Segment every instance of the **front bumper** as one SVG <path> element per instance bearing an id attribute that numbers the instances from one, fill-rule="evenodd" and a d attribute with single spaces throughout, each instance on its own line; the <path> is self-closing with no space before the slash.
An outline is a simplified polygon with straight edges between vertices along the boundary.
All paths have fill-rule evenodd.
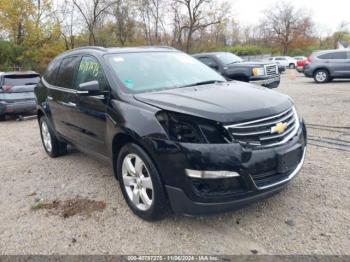
<path id="1" fill-rule="evenodd" d="M 152 139 L 146 142 L 147 145 L 152 147 L 151 152 L 152 157 L 155 161 L 163 179 L 170 204 L 174 212 L 178 214 L 195 215 L 206 215 L 234 210 L 256 201 L 270 196 L 280 191 L 299 173 L 304 161 L 306 144 L 306 127 L 302 124 L 298 134 L 288 142 L 277 147 L 260 149 L 247 149 L 236 143 L 230 144 L 180 144 L 162 140 Z M 184 169 L 220 171 L 225 170 L 239 173 L 240 177 L 213 179 L 197 179 L 188 177 Z M 277 167 L 278 155 L 282 152 L 286 152 L 299 147 L 302 153 L 295 166 L 287 172 L 280 174 Z"/>
<path id="2" fill-rule="evenodd" d="M 9 103 L 4 101 L 0 101 L 0 114 L 13 114 L 30 112 L 34 111 L 36 108 L 36 103 L 34 98 L 33 100 L 19 101 L 17 101 Z"/>
<path id="3" fill-rule="evenodd" d="M 279 86 L 280 82 L 280 76 L 277 76 L 273 77 L 254 77 L 249 81 L 250 83 L 259 85 L 270 88 L 277 88 Z"/>

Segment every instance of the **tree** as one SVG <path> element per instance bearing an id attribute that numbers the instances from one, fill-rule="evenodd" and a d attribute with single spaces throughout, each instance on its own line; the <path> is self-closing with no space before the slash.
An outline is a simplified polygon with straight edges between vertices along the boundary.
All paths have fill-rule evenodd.
<path id="1" fill-rule="evenodd" d="M 9 37 L 14 43 L 18 45 L 22 44 L 25 38 L 27 31 L 28 24 L 30 20 L 30 16 L 33 14 L 34 8 L 33 2 L 30 0 L 0 0 L 0 24 L 1 30 L 6 31 Z"/>
<path id="2" fill-rule="evenodd" d="M 262 23 L 264 30 L 266 36 L 274 41 L 281 46 L 283 54 L 287 54 L 289 50 L 290 45 L 301 35 L 306 36 L 311 31 L 312 24 L 309 18 L 300 10 L 295 8 L 290 2 L 283 2 L 278 3 L 265 11 L 265 18 Z"/>
<path id="3" fill-rule="evenodd" d="M 209 0 L 174 0 L 174 2 L 180 5 L 179 8 L 184 8 L 184 15 L 182 16 L 179 14 L 176 15 L 177 19 L 178 19 L 177 24 L 182 24 L 178 30 L 182 33 L 182 32 L 186 32 L 186 43 L 185 48 L 186 52 L 189 52 L 192 46 L 192 42 L 194 33 L 201 29 L 207 28 L 211 25 L 217 24 L 221 22 L 221 16 L 214 16 L 214 19 L 209 19 L 213 16 L 209 16 L 210 10 L 206 9 L 211 1 Z M 210 11 L 214 13 L 213 9 Z"/>
<path id="4" fill-rule="evenodd" d="M 84 21 L 87 27 L 87 28 L 89 35 L 89 45 L 95 45 L 96 43 L 95 31 L 98 26 L 102 24 L 104 17 L 108 10 L 115 2 L 113 2 L 109 0 L 93 0 L 89 1 L 81 0 L 73 0 L 74 5 L 75 5 L 83 18 Z"/>
<path id="5" fill-rule="evenodd" d="M 133 32 L 135 26 L 135 22 L 133 18 L 133 13 L 128 3 L 124 0 L 117 0 L 115 6 L 114 4 L 112 13 L 115 19 L 115 29 L 114 31 L 118 40 L 121 44 L 123 46 L 124 46 L 127 40 L 132 38 Z"/>

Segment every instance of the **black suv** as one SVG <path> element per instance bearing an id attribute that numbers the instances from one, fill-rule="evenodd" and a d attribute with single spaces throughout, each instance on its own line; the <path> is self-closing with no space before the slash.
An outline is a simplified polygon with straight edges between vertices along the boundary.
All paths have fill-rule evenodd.
<path id="1" fill-rule="evenodd" d="M 304 67 L 304 73 L 306 77 L 313 77 L 316 83 L 325 83 L 331 81 L 335 78 L 350 78 L 350 50 L 345 49 L 343 50 L 328 50 L 316 52 L 311 55 L 308 59 Z"/>
<path id="2" fill-rule="evenodd" d="M 218 72 L 228 80 L 235 80 L 257 84 L 265 87 L 272 88 L 277 88 L 280 83 L 280 72 L 278 67 L 276 63 L 271 62 L 253 61 L 244 61 L 239 57 L 231 53 L 227 52 L 213 52 L 209 53 L 205 53 L 195 54 L 192 56 Z"/>
<path id="3" fill-rule="evenodd" d="M 169 205 L 176 214 L 201 215 L 232 210 L 280 191 L 300 170 L 304 159 L 306 142 L 306 131 L 302 120 L 298 115 L 291 99 L 287 96 L 262 87 L 240 82 L 228 82 L 216 72 L 190 56 L 174 49 L 161 47 L 125 48 L 112 48 L 86 47 L 65 52 L 53 60 L 35 90 L 37 101 L 37 111 L 43 145 L 47 153 L 53 158 L 67 152 L 67 144 L 73 145 L 85 152 L 92 154 L 111 163 L 125 199 L 132 211 L 139 216 L 147 220 L 160 219 Z"/>

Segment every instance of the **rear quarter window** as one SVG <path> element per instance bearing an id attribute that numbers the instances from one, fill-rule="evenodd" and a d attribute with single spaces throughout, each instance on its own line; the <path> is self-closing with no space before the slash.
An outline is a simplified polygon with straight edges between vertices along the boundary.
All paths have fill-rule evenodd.
<path id="1" fill-rule="evenodd" d="M 52 85 L 55 85 L 56 79 L 57 74 L 59 69 L 60 64 L 60 60 L 53 60 L 49 65 L 43 77 L 44 77 L 45 81 Z"/>
<path id="2" fill-rule="evenodd" d="M 80 57 L 75 56 L 77 57 L 72 57 L 64 58 L 61 63 L 58 73 L 56 81 L 56 86 L 73 89 L 75 73 L 80 61 Z"/>

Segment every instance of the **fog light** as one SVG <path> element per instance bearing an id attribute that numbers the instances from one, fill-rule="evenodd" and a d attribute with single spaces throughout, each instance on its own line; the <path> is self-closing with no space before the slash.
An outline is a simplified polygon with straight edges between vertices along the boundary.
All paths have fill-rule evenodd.
<path id="1" fill-rule="evenodd" d="M 239 173 L 235 172 L 227 171 L 209 171 L 195 170 L 187 169 L 185 170 L 187 175 L 188 176 L 192 178 L 212 179 L 223 178 L 237 177 L 240 176 Z"/>

